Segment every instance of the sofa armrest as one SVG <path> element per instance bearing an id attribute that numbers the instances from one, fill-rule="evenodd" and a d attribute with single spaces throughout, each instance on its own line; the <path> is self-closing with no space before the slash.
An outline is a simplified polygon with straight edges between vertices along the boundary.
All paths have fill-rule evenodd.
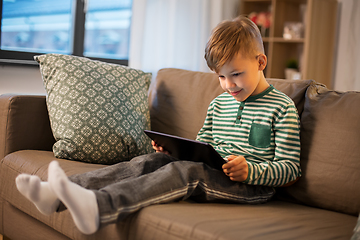
<path id="1" fill-rule="evenodd" d="M 55 140 L 52 134 L 46 104 L 46 100 L 45 96 L 22 95 L 10 94 L 0 95 L 0 159 L 10 153 L 20 150 L 30 149 L 35 150 L 51 150 Z"/>

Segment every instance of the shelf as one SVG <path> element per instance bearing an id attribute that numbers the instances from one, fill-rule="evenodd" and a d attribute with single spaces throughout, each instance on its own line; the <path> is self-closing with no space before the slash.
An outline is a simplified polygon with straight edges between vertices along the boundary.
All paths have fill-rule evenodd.
<path id="1" fill-rule="evenodd" d="M 267 2 L 271 3 L 272 0 L 243 0 L 243 2 Z"/>
<path id="2" fill-rule="evenodd" d="M 287 39 L 280 37 L 262 37 L 264 43 L 271 43 L 269 42 L 278 43 L 304 43 L 305 41 L 305 39 L 304 38 L 296 39 Z"/>
<path id="3" fill-rule="evenodd" d="M 287 39 L 280 37 L 273 37 L 275 38 L 270 38 L 273 42 L 282 43 L 304 43 L 305 41 L 305 39 L 304 38 L 296 39 Z"/>
<path id="4" fill-rule="evenodd" d="M 263 37 L 264 49 L 268 59 L 268 63 L 264 72 L 266 77 L 273 78 L 285 78 L 285 68 L 289 60 L 294 59 L 298 61 L 300 71 L 303 79 L 313 79 L 318 82 L 325 84 L 328 88 L 332 89 L 332 65 L 334 57 L 335 41 L 335 34 L 337 11 L 337 0 L 241 0 L 240 9 L 240 14 L 245 15 L 249 15 L 250 13 L 271 12 L 272 22 L 270 27 L 265 37 Z M 283 38 L 284 27 L 287 22 L 301 22 L 305 26 L 302 34 L 303 38 L 293 39 L 287 39 Z"/>

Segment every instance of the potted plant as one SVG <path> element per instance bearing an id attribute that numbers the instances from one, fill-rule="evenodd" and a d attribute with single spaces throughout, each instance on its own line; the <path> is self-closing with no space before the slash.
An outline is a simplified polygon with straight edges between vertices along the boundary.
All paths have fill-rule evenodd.
<path id="1" fill-rule="evenodd" d="M 301 73 L 299 71 L 298 61 L 295 59 L 291 59 L 287 61 L 285 71 L 285 78 L 287 79 L 296 80 L 300 80 L 301 78 Z"/>

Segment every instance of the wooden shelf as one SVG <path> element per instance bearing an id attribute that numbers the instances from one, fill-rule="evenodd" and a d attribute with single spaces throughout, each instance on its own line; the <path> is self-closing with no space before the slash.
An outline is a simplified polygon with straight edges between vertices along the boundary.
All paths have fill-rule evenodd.
<path id="1" fill-rule="evenodd" d="M 270 2 L 273 0 L 244 0 L 244 2 Z"/>
<path id="2" fill-rule="evenodd" d="M 294 39 L 287 39 L 280 37 L 263 37 L 263 42 L 270 42 L 287 43 L 304 43 L 305 41 L 305 39 L 304 38 Z"/>
<path id="3" fill-rule="evenodd" d="M 240 0 L 240 14 L 244 15 L 248 15 L 253 12 L 271 12 L 272 19 L 271 20 L 272 24 L 268 31 L 268 36 L 263 37 L 264 46 L 268 59 L 268 65 L 265 70 L 266 77 L 277 78 L 285 78 L 285 74 L 286 62 L 292 59 L 298 60 L 300 70 L 303 79 L 313 79 L 318 82 L 324 83 L 328 88 L 332 88 L 332 68 L 335 45 L 335 31 L 337 16 L 337 0 Z M 283 31 L 285 22 L 302 22 L 304 26 L 303 38 L 293 39 L 287 39 L 283 38 Z"/>

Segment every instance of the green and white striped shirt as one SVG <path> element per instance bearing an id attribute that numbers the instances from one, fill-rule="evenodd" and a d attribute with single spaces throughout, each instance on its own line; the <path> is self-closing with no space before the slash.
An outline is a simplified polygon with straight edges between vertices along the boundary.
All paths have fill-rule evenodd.
<path id="1" fill-rule="evenodd" d="M 197 140 L 211 144 L 220 155 L 226 159 L 231 155 L 240 155 L 245 157 L 249 168 L 249 173 L 245 183 L 253 185 L 280 186 L 294 180 L 301 175 L 300 162 L 300 139 L 299 135 L 300 127 L 299 118 L 296 107 L 291 99 L 283 93 L 271 86 L 262 93 L 255 96 L 251 96 L 243 102 L 236 101 L 230 94 L 226 93 L 221 94 L 210 103 L 204 125 L 198 134 Z"/>

